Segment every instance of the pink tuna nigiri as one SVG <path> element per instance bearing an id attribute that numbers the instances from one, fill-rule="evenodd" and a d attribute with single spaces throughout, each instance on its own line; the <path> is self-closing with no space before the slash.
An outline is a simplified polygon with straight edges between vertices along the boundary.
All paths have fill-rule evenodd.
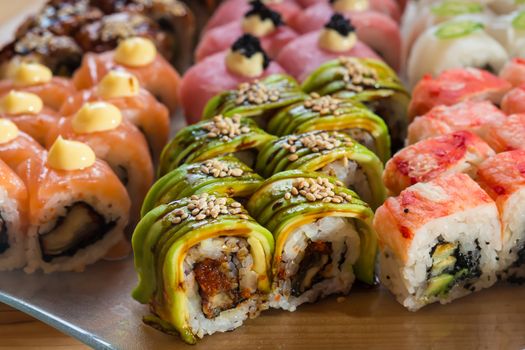
<path id="1" fill-rule="evenodd" d="M 525 149 L 525 114 L 516 114 L 508 117 L 502 122 L 485 124 L 482 130 L 483 135 L 482 136 L 485 141 L 497 152 L 501 152 L 519 149 Z"/>

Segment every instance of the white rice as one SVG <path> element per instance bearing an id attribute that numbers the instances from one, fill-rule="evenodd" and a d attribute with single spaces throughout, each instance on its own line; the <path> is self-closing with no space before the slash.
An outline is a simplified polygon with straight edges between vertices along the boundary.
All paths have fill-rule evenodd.
<path id="1" fill-rule="evenodd" d="M 359 195 L 361 199 L 367 203 L 373 203 L 373 198 L 367 176 L 361 167 L 354 161 L 346 159 L 340 159 L 342 160 L 337 160 L 327 165 L 320 170 L 322 172 L 328 175 L 336 177 L 339 180 L 347 187 L 352 189 Z"/>
<path id="2" fill-rule="evenodd" d="M 0 271 L 7 271 L 23 267 L 25 265 L 26 259 L 24 252 L 25 248 L 25 233 L 23 230 L 17 201 L 10 198 L 6 190 L 2 187 L 0 187 L 0 213 L 6 226 L 8 238 L 9 248 L 0 255 Z"/>

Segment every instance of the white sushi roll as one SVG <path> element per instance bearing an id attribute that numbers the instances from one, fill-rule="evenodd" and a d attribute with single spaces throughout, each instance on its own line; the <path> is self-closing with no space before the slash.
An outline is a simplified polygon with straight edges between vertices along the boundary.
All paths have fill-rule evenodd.
<path id="1" fill-rule="evenodd" d="M 520 57 L 525 57 L 525 9 L 519 12 L 516 12 L 503 16 L 496 17 L 494 21 L 491 21 L 487 27 L 487 32 L 499 42 L 504 47 L 511 58 Z"/>
<path id="2" fill-rule="evenodd" d="M 493 0 L 489 2 L 488 7 L 497 14 L 501 15 L 503 14 L 507 14 L 515 11 L 524 9 L 525 7 L 525 3 L 519 0 Z"/>

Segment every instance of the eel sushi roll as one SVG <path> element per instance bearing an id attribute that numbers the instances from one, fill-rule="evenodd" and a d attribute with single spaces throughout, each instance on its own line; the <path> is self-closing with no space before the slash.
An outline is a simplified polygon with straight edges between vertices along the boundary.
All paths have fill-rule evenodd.
<path id="1" fill-rule="evenodd" d="M 501 107 L 504 112 L 509 115 L 514 114 L 518 114 L 525 113 L 525 85 L 521 85 L 509 91 L 503 98 L 501 103 Z"/>
<path id="2" fill-rule="evenodd" d="M 455 173 L 465 173 L 474 178 L 479 164 L 495 154 L 488 144 L 474 134 L 468 131 L 456 131 L 456 132 L 420 141 L 401 150 L 397 153 L 387 162 L 383 176 L 383 181 L 390 194 L 396 196 L 407 187 L 420 182 L 428 182 L 443 175 Z"/>
<path id="3" fill-rule="evenodd" d="M 233 156 L 221 156 L 200 162 L 189 164 L 184 164 L 171 171 L 156 181 L 149 191 L 142 206 L 141 214 L 144 216 L 156 207 L 177 200 L 197 194 L 208 193 L 213 193 L 220 196 L 231 197 L 244 203 L 262 183 L 263 179 L 249 167 Z"/>
<path id="4" fill-rule="evenodd" d="M 228 118 L 219 115 L 207 120 L 181 129 L 164 149 L 161 156 L 159 168 L 159 177 L 184 164 L 195 163 L 222 155 L 232 154 L 249 166 L 253 168 L 259 149 L 265 144 L 276 138 L 256 126 L 255 122 L 249 118 L 242 118 L 238 115 Z"/>
<path id="5" fill-rule="evenodd" d="M 19 165 L 28 159 L 40 155 L 45 149 L 36 141 L 32 137 L 18 129 L 17 125 L 10 120 L 5 118 L 0 118 L 0 130 L 2 133 L 0 144 L 0 159 L 16 172 Z"/>
<path id="6" fill-rule="evenodd" d="M 497 153 L 520 149 L 525 149 L 525 145 L 523 141 L 525 138 L 525 114 L 516 114 L 507 117 L 503 122 L 485 124 L 482 130 L 482 137 Z"/>
<path id="7" fill-rule="evenodd" d="M 85 144 L 75 141 L 64 140 L 60 136 L 50 149 L 39 157 L 30 158 L 19 166 L 18 173 L 26 185 L 29 195 L 29 224 L 27 251 L 28 260 L 25 271 L 31 273 L 41 268 L 46 273 L 58 271 L 82 271 L 86 266 L 106 257 L 114 257 L 116 247 L 125 242 L 124 229 L 128 222 L 130 201 L 125 188 L 111 169 L 105 162 L 96 159 L 94 152 Z"/>
<path id="8" fill-rule="evenodd" d="M 270 58 L 276 58 L 281 49 L 289 42 L 299 35 L 284 23 L 280 14 L 272 10 L 259 0 L 251 1 L 251 7 L 249 11 L 245 13 L 242 21 L 235 21 L 212 29 L 204 33 L 196 49 L 195 54 L 196 60 L 199 61 L 213 54 L 226 50 L 244 33 L 249 33 L 259 38 L 262 47 L 268 54 Z"/>
<path id="9" fill-rule="evenodd" d="M 236 89 L 241 83 L 250 82 L 274 74 L 285 73 L 284 69 L 277 63 L 271 61 L 261 46 L 260 39 L 250 34 L 244 34 L 233 43 L 230 50 L 219 52 L 204 59 L 189 69 L 183 77 L 180 89 L 180 100 L 188 123 L 193 123 L 200 120 L 205 107 L 210 99 L 226 90 Z"/>
<path id="10" fill-rule="evenodd" d="M 316 130 L 337 131 L 348 135 L 372 151 L 385 163 L 390 157 L 390 136 L 385 122 L 359 102 L 355 102 L 349 99 L 338 99 L 329 95 L 323 96 L 313 92 L 306 100 L 281 109 L 269 122 L 267 129 L 271 134 L 282 136 L 292 134 L 297 134 Z"/>
<path id="11" fill-rule="evenodd" d="M 349 20 L 337 12 L 331 17 L 322 30 L 305 34 L 293 40 L 284 47 L 277 58 L 277 62 L 285 69 L 285 71 L 300 81 L 304 81 L 307 76 L 324 63 L 342 57 L 346 57 L 369 58 L 380 59 L 378 55 L 370 48 L 359 40 L 354 27 Z"/>
<path id="12" fill-rule="evenodd" d="M 506 118 L 505 114 L 490 102 L 486 101 L 467 101 L 469 100 L 450 106 L 442 105 L 434 107 L 427 113 L 422 116 L 416 118 L 409 126 L 407 140 L 408 144 L 413 144 L 422 140 L 462 130 L 467 130 L 481 136 L 483 126 L 488 123 L 503 123 Z"/>
<path id="13" fill-rule="evenodd" d="M 21 63 L 14 71 L 12 78 L 0 81 L 0 95 L 4 95 L 12 90 L 27 92 L 32 93 L 40 97 L 44 105 L 58 112 L 62 105 L 71 94 L 75 92 L 73 84 L 67 79 L 59 77 L 54 77 L 50 69 L 38 63 Z"/>
<path id="14" fill-rule="evenodd" d="M 403 147 L 408 123 L 407 112 L 410 97 L 395 72 L 382 62 L 377 60 L 343 57 L 336 60 L 323 64 L 304 81 L 302 86 L 304 91 L 308 93 L 315 92 L 321 95 L 332 95 L 337 98 L 354 100 L 362 103 L 386 122 L 391 136 L 391 146 L 394 151 Z"/>
<path id="15" fill-rule="evenodd" d="M 436 75 L 448 69 L 470 67 L 485 69 L 497 73 L 509 59 L 506 49 L 485 31 L 485 25 L 478 21 L 467 19 L 455 19 L 430 28 L 423 33 L 415 43 L 408 59 L 407 74 L 410 86 L 414 86 L 426 73 Z"/>
<path id="16" fill-rule="evenodd" d="M 131 73 L 120 70 L 111 70 L 93 87 L 89 89 L 80 91 L 72 95 L 66 100 L 61 109 L 60 113 L 65 116 L 71 116 L 78 112 L 83 105 L 88 102 L 107 102 L 116 106 L 121 112 L 124 118 L 136 126 L 144 135 L 148 143 L 151 152 L 154 159 L 158 159 L 163 148 L 168 141 L 170 128 L 170 115 L 168 109 L 161 103 L 147 90 L 141 87 L 138 79 Z"/>
<path id="17" fill-rule="evenodd" d="M 176 70 L 158 52 L 153 42 L 149 39 L 138 37 L 133 37 L 120 42 L 115 50 L 98 54 L 94 53 L 89 53 L 84 56 L 81 66 L 75 73 L 72 79 L 75 86 L 80 90 L 91 88 L 107 75 L 111 70 L 124 70 L 136 76 L 142 86 L 169 108 L 170 112 L 174 112 L 177 106 L 177 95 L 180 81 L 180 77 Z"/>
<path id="18" fill-rule="evenodd" d="M 479 101 L 486 100 L 498 105 L 505 94 L 511 87 L 508 82 L 486 71 L 474 68 L 468 68 L 464 69 L 453 69 L 445 71 L 434 78 L 429 75 L 425 75 L 421 81 L 414 87 L 408 111 L 410 119 L 423 115 L 436 106 L 443 105 L 450 106 L 462 101 L 470 100 Z"/>
<path id="19" fill-rule="evenodd" d="M 192 344 L 207 334 L 230 331 L 241 326 L 246 319 L 255 317 L 266 307 L 266 301 L 270 286 L 270 265 L 274 247 L 273 235 L 251 218 L 240 204 L 232 199 L 203 193 L 162 205 L 149 212 L 137 226 L 132 239 L 135 257 L 135 265 L 140 282 L 133 292 L 133 297 L 142 304 L 149 304 L 152 314 L 144 318 L 145 323 L 170 334 L 177 334 L 186 342 Z"/>
<path id="20" fill-rule="evenodd" d="M 502 247 L 499 258 L 501 276 L 509 281 L 521 283 L 525 282 L 525 233 L 524 229 L 525 223 L 525 150 L 516 150 L 498 154 L 485 161 L 479 166 L 477 182 L 492 198 L 496 203 L 499 210 L 502 227 Z"/>
<path id="21" fill-rule="evenodd" d="M 362 200 L 370 205 L 374 209 L 381 205 L 386 197 L 386 192 L 381 179 L 383 168 L 382 162 L 375 154 L 346 135 L 338 132 L 318 131 L 313 131 L 309 133 L 288 135 L 269 143 L 260 151 L 256 165 L 256 170 L 266 178 L 283 171 L 295 169 L 308 172 L 320 172 L 338 179 L 347 187 L 356 192 Z"/>
<path id="22" fill-rule="evenodd" d="M 336 179 L 320 174 L 292 170 L 277 174 L 265 181 L 248 203 L 248 210 L 259 222 L 273 233 L 275 240 L 275 252 L 273 256 L 272 269 L 273 280 L 269 300 L 270 307 L 293 311 L 303 303 L 313 302 L 330 294 L 349 293 L 355 278 L 369 284 L 373 284 L 375 279 L 375 264 L 377 249 L 376 235 L 372 228 L 373 213 L 369 206 L 360 200 L 355 193 L 341 185 Z"/>
<path id="23" fill-rule="evenodd" d="M 380 251 L 380 280 L 396 297 L 399 302 L 411 311 L 415 311 L 428 304 L 438 302 L 444 304 L 473 292 L 492 286 L 497 280 L 496 273 L 498 269 L 498 253 L 501 248 L 501 229 L 497 207 L 493 200 L 466 174 L 454 174 L 436 178 L 430 182 L 417 184 L 406 189 L 397 197 L 391 197 L 375 212 L 374 227 L 378 236 Z"/>

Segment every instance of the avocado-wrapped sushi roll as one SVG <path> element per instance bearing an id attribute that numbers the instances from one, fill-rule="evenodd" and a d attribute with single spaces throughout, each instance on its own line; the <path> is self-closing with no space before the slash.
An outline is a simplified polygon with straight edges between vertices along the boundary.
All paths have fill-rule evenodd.
<path id="1" fill-rule="evenodd" d="M 248 211 L 264 226 L 273 232 L 276 244 L 272 267 L 273 282 L 269 301 L 271 307 L 293 311 L 300 305 L 333 294 L 349 292 L 355 278 L 369 284 L 374 283 L 374 270 L 376 255 L 376 237 L 371 225 L 373 213 L 369 206 L 360 200 L 355 193 L 345 187 L 336 179 L 317 173 L 309 173 L 297 170 L 292 170 L 279 173 L 265 181 L 248 203 Z"/>
<path id="2" fill-rule="evenodd" d="M 307 99 L 284 108 L 279 111 L 270 121 L 267 127 L 269 133 L 280 136 L 317 130 L 338 131 L 347 134 L 372 151 L 385 163 L 390 157 L 390 137 L 387 126 L 383 120 L 360 103 L 352 100 L 335 98 L 329 95 L 321 96 L 316 93 L 311 93 Z"/>
<path id="3" fill-rule="evenodd" d="M 497 281 L 496 272 L 499 266 L 498 253 L 501 248 L 501 229 L 497 207 L 493 200 L 467 174 L 453 174 L 440 177 L 427 183 L 419 183 L 406 189 L 397 197 L 391 197 L 376 211 L 374 226 L 378 236 L 380 251 L 380 280 L 396 297 L 401 304 L 412 311 L 434 302 L 446 303 L 475 291 L 492 286 Z"/>
<path id="4" fill-rule="evenodd" d="M 381 179 L 383 168 L 381 161 L 375 154 L 346 135 L 338 132 L 314 131 L 308 133 L 288 135 L 269 143 L 260 151 L 256 165 L 256 170 L 266 178 L 282 171 L 296 169 L 309 172 L 320 172 L 334 177 L 341 181 L 344 185 L 353 190 L 367 203 L 374 209 L 383 203 L 386 196 L 386 192 Z"/>
<path id="5" fill-rule="evenodd" d="M 407 112 L 409 101 L 409 95 L 394 71 L 382 62 L 377 60 L 344 57 L 324 64 L 309 76 L 302 85 L 305 92 L 316 92 L 322 95 L 332 95 L 338 98 L 349 98 L 362 103 L 385 120 L 390 132 L 393 151 L 402 148 L 406 134 L 406 128 L 408 123 Z"/>
<path id="6" fill-rule="evenodd" d="M 139 278 L 139 283 L 132 295 L 139 302 L 150 305 L 151 315 L 143 318 L 147 324 L 171 334 L 179 334 L 184 341 L 192 344 L 207 334 L 229 331 L 241 326 L 245 319 L 256 317 L 265 306 L 266 296 L 270 287 L 270 266 L 274 243 L 271 233 L 252 219 L 241 205 L 232 199 L 203 193 L 162 205 L 149 212 L 141 221 L 135 231 L 132 239 L 135 257 L 135 265 Z"/>
<path id="7" fill-rule="evenodd" d="M 238 200 L 250 197 L 264 180 L 250 168 L 235 157 L 231 156 L 220 156 L 200 162 L 189 164 L 184 164 L 166 174 L 153 185 L 149 191 L 144 201 L 141 212 L 143 216 L 156 207 L 166 203 L 196 194 L 207 193 L 211 193 L 234 198 Z"/>
<path id="8" fill-rule="evenodd" d="M 249 118 L 242 118 L 238 115 L 228 118 L 218 115 L 209 120 L 203 121 L 180 130 L 162 152 L 159 168 L 159 175 L 161 176 L 185 163 L 192 163 L 206 160 L 221 155 L 233 154 L 249 166 L 254 166 L 256 157 L 256 151 L 268 142 L 276 138 L 256 126 L 255 122 Z"/>

